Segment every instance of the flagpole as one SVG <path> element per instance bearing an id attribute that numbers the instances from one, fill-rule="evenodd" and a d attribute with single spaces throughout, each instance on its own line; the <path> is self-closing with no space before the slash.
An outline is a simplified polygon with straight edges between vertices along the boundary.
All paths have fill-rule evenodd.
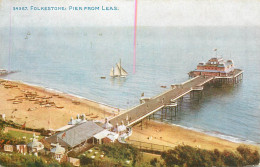
<path id="1" fill-rule="evenodd" d="M 217 49 L 216 48 L 214 49 L 216 58 L 217 58 Z"/>

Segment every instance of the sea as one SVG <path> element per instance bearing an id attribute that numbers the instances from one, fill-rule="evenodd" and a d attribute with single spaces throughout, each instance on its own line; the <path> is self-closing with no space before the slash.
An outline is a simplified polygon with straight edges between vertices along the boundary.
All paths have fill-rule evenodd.
<path id="1" fill-rule="evenodd" d="M 70 94 L 102 103 L 110 106 L 128 109 L 139 104 L 140 95 L 144 93 L 144 97 L 152 97 L 169 89 L 170 85 L 181 83 L 189 79 L 187 73 L 195 68 L 199 62 L 204 62 L 213 57 L 220 57 L 233 60 L 236 68 L 244 70 L 244 78 L 242 82 L 234 86 L 220 87 L 211 87 L 203 91 L 202 99 L 198 102 L 185 102 L 175 118 L 167 123 L 202 132 L 236 142 L 260 144 L 260 54 L 260 27 L 229 27 L 137 27 L 136 65 L 134 68 L 134 27 L 11 27 L 0 27 L 0 68 L 18 72 L 2 77 L 3 78 L 40 86 L 53 90 Z M 126 78 L 111 78 L 109 74 L 111 69 L 121 58 L 122 66 L 129 74 Z M 168 88 L 161 88 L 162 84 Z"/>

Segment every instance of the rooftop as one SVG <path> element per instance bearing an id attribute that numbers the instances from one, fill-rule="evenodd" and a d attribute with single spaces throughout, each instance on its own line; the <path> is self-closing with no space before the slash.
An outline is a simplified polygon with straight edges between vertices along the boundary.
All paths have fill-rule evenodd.
<path id="1" fill-rule="evenodd" d="M 63 146 L 68 147 L 74 147 L 89 139 L 95 135 L 96 134 L 104 130 L 103 128 L 99 126 L 95 123 L 91 121 L 87 121 L 80 124 L 76 124 L 76 125 L 64 131 L 58 133 L 46 139 L 47 142 L 52 143 L 59 143 Z"/>
<path id="2" fill-rule="evenodd" d="M 59 154 L 64 154 L 65 152 L 65 148 L 61 147 L 57 142 L 56 147 L 52 148 L 51 151 L 52 153 Z"/>
<path id="3" fill-rule="evenodd" d="M 207 63 L 202 62 L 197 65 L 200 66 L 212 66 L 223 67 L 227 67 L 232 64 L 234 64 L 233 60 L 228 60 L 226 61 L 222 58 L 211 58 L 211 59 L 207 61 Z"/>

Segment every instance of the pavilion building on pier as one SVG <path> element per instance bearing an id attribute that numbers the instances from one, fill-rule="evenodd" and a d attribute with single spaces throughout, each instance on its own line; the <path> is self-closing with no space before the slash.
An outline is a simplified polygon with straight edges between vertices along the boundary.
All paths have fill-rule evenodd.
<path id="1" fill-rule="evenodd" d="M 190 72 L 189 75 L 189 76 L 193 77 L 201 75 L 202 76 L 212 76 L 227 77 L 233 75 L 234 69 L 235 71 L 234 64 L 233 60 L 228 60 L 226 61 L 222 58 L 212 58 L 206 63 L 202 62 L 198 64 L 196 69 L 195 70 Z"/>

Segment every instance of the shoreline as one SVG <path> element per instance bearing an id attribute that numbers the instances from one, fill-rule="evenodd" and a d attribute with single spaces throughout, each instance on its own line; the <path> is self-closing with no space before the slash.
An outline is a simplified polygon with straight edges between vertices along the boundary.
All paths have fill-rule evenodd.
<path id="1" fill-rule="evenodd" d="M 230 135 L 226 134 L 220 132 L 208 131 L 201 129 L 199 129 L 191 127 L 186 127 L 181 125 L 175 124 L 171 124 L 166 122 L 162 122 L 165 124 L 174 126 L 179 127 L 184 129 L 189 130 L 200 133 L 214 137 L 229 141 L 235 143 L 247 144 L 252 145 L 259 145 L 260 147 L 260 143 L 258 143 L 254 141 L 244 139 Z M 157 122 L 156 120 L 155 122 Z"/>
<path id="2" fill-rule="evenodd" d="M 215 148 L 221 151 L 225 150 L 236 150 L 237 147 L 241 145 L 245 145 L 253 149 L 260 151 L 260 145 L 253 143 L 245 143 L 241 141 L 236 142 L 221 138 L 218 136 L 213 136 L 206 133 L 200 132 L 195 130 L 189 129 L 172 124 L 168 124 L 163 122 L 159 122 L 152 120 L 146 121 L 142 131 L 139 125 L 133 126 L 133 134 L 129 137 L 129 141 L 133 140 L 143 142 L 174 147 L 178 145 L 187 145 L 198 148 L 210 150 L 214 150 Z"/>
<path id="3" fill-rule="evenodd" d="M 48 88 L 43 87 L 36 85 L 25 83 L 20 81 L 16 81 L 4 79 L 0 79 L 0 98 L 4 100 L 2 102 L 0 105 L 1 110 L 0 114 L 5 113 L 7 120 L 11 120 L 17 123 L 22 124 L 26 123 L 27 127 L 35 128 L 56 129 L 66 125 L 70 120 L 71 116 L 75 119 L 77 114 L 83 114 L 87 115 L 87 119 L 94 120 L 103 121 L 106 117 L 110 117 L 116 113 L 116 108 L 84 98 L 80 98 L 66 93 Z M 40 99 L 43 101 L 55 103 L 55 106 L 40 106 L 34 103 L 39 102 L 39 98 L 30 100 L 26 99 L 26 92 L 34 93 L 38 96 L 45 99 Z M 15 97 L 20 97 L 18 105 L 13 102 L 7 100 L 11 100 Z M 10 88 L 5 88 L 4 84 L 11 85 Z M 50 119 L 54 120 L 54 123 L 50 123 Z M 49 116 L 48 118 L 46 115 L 46 111 Z M 44 120 L 42 120 L 44 116 Z M 45 121 L 45 123 L 42 122 Z"/>
<path id="4" fill-rule="evenodd" d="M 42 85 L 33 84 L 28 82 L 18 81 L 9 79 L 1 78 L 0 77 L 0 81 L 3 80 L 12 82 L 21 84 L 29 86 L 34 87 L 41 89 L 44 89 L 49 92 L 52 93 L 62 94 L 67 95 L 81 99 L 89 101 L 95 103 L 105 106 L 109 107 L 110 108 L 118 109 L 118 107 L 115 107 L 105 103 L 100 102 L 90 99 L 87 98 L 79 95 L 66 92 L 61 91 L 53 88 L 46 87 Z M 121 110 L 123 111 L 127 109 L 119 108 L 121 112 Z"/>
<path id="5" fill-rule="evenodd" d="M 72 115 L 74 119 L 77 114 L 85 113 L 91 113 L 99 117 L 92 119 L 93 120 L 102 120 L 106 117 L 110 118 L 116 116 L 117 108 L 82 97 L 57 90 L 23 82 L 4 79 L 0 79 L 0 98 L 4 99 L 0 106 L 1 109 L 0 114 L 2 114 L 6 108 L 7 111 L 9 106 L 13 109 L 5 112 L 7 120 L 11 120 L 17 123 L 23 124 L 24 120 L 31 128 L 41 128 L 41 126 L 46 129 L 57 129 L 67 124 Z M 137 139 L 138 141 L 149 142 L 166 145 L 173 146 L 184 143 L 196 147 L 200 146 L 201 148 L 211 149 L 210 144 L 221 150 L 225 147 L 233 149 L 240 145 L 249 145 L 250 147 L 259 149 L 260 147 L 258 143 L 247 143 L 241 139 L 234 137 L 237 141 L 228 140 L 227 138 L 223 138 L 217 134 L 216 135 L 210 134 L 202 130 L 184 126 L 172 124 L 165 122 L 149 121 L 147 124 L 151 126 L 140 131 L 140 128 L 137 124 L 133 129 L 133 134 L 129 139 Z M 40 95 L 45 96 L 51 96 L 58 105 L 68 105 L 63 107 L 68 109 L 66 110 L 53 108 L 52 110 L 57 111 L 54 113 L 50 113 L 49 108 L 44 108 L 36 113 L 26 111 L 29 105 L 35 105 L 29 102 L 25 105 L 19 106 L 19 104 L 11 104 L 7 100 L 16 96 L 22 90 L 36 92 Z M 46 119 L 49 117 L 44 116 L 46 111 L 58 122 L 55 126 L 50 126 L 48 121 Z M 17 85 L 17 88 L 6 89 L 2 83 L 6 83 L 12 85 Z M 179 133 L 180 137 L 176 139 L 174 133 Z M 72 103 L 76 101 L 81 103 L 78 106 Z M 231 138 L 233 137 L 220 133 L 220 135 Z M 29 122 L 36 118 L 37 122 L 31 123 Z M 61 113 L 67 115 L 61 118 L 60 117 Z M 14 108 L 19 108 L 18 111 L 14 112 Z M 147 139 L 154 135 L 151 140 Z M 56 98 L 57 95 L 63 98 Z M 90 116 L 86 118 L 91 120 Z M 24 114 L 16 114 L 20 112 Z M 16 117 L 12 119 L 12 115 Z M 162 137 L 162 140 L 157 138 Z M 19 117 L 21 119 L 14 119 Z M 23 119 L 22 116 L 26 116 Z"/>

